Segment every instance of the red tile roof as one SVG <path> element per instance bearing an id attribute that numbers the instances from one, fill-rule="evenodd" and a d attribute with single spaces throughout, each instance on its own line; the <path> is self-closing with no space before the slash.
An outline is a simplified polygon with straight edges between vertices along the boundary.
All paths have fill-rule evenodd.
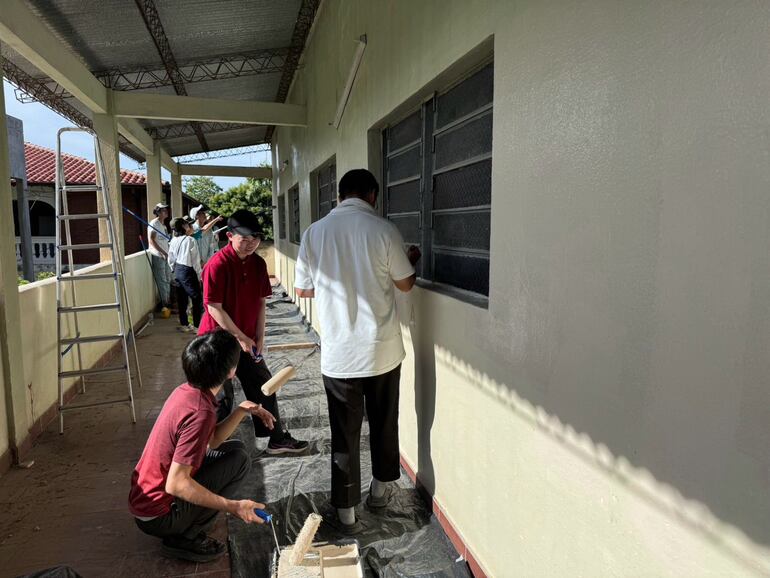
<path id="1" fill-rule="evenodd" d="M 55 180 L 55 151 L 35 144 L 25 143 L 25 155 L 27 178 L 27 182 L 31 184 L 53 184 Z M 71 155 L 63 154 L 64 168 L 67 184 L 95 184 L 95 164 L 83 158 Z M 144 174 L 138 172 L 121 169 L 121 179 L 123 184 L 142 185 L 146 184 L 146 179 Z"/>

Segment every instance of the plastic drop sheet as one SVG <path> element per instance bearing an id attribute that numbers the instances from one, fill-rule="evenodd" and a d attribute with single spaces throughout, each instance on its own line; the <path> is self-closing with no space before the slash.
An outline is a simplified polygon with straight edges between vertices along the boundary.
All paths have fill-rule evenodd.
<path id="1" fill-rule="evenodd" d="M 355 510 L 361 529 L 353 536 L 345 536 L 339 531 L 334 510 L 330 505 L 331 443 L 326 402 L 320 370 L 320 353 L 307 358 L 308 349 L 279 351 L 267 355 L 266 359 L 273 373 L 288 364 L 299 365 L 297 377 L 285 385 L 278 393 L 281 416 L 294 437 L 309 441 L 308 452 L 297 456 L 269 456 L 262 452 L 268 440 L 255 440 L 250 420 L 244 420 L 235 434 L 253 451 L 252 468 L 241 495 L 264 503 L 273 517 L 277 537 L 281 547 L 292 545 L 308 514 L 316 512 L 325 518 L 314 540 L 333 542 L 353 537 L 359 542 L 362 565 L 366 577 L 413 578 L 471 577 L 467 563 L 460 557 L 407 476 L 402 472 L 389 507 L 382 514 L 373 514 L 361 503 Z M 233 517 L 228 517 L 232 575 L 241 578 L 269 577 L 275 545 L 269 525 L 248 525 Z M 308 341 L 318 338 L 307 333 L 295 306 L 279 297 L 268 301 L 267 344 Z M 361 456 L 362 492 L 366 493 L 371 477 L 371 463 L 368 442 L 368 425 L 365 420 L 362 429 Z M 236 396 L 242 399 L 244 394 L 236 385 Z"/>

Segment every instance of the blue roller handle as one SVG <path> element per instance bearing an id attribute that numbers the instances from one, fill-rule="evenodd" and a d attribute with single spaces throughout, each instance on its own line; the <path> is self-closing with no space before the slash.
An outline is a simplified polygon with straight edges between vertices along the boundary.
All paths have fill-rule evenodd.
<path id="1" fill-rule="evenodd" d="M 265 511 L 261 509 L 256 509 L 254 510 L 258 517 L 269 523 L 272 521 L 272 515 L 269 514 Z"/>

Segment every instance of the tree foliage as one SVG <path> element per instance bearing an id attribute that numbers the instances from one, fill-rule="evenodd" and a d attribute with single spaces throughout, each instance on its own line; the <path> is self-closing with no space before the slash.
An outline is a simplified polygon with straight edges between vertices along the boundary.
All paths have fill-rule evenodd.
<path id="1" fill-rule="evenodd" d="M 212 197 L 224 191 L 211 177 L 203 176 L 194 176 L 185 178 L 185 193 L 202 203 L 208 206 Z"/>
<path id="2" fill-rule="evenodd" d="M 211 210 L 226 217 L 240 209 L 246 209 L 255 213 L 263 229 L 266 239 L 273 239 L 272 206 L 272 197 L 271 180 L 264 179 L 247 178 L 246 181 L 225 191 L 213 195 L 207 203 Z"/>

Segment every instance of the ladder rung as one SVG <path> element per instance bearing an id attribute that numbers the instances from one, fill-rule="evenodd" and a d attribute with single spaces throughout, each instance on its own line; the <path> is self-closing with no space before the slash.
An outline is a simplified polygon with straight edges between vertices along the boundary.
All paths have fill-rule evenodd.
<path id="1" fill-rule="evenodd" d="M 58 215 L 60 220 L 79 220 L 94 219 L 109 218 L 110 215 L 106 213 L 100 213 L 88 214 L 83 213 L 79 214 Z"/>
<path id="2" fill-rule="evenodd" d="M 78 306 L 60 307 L 58 309 L 60 313 L 72 313 L 94 311 L 104 310 L 111 309 L 118 309 L 121 305 L 118 303 L 107 303 L 105 304 L 98 304 Z"/>
<path id="3" fill-rule="evenodd" d="M 66 338 L 61 339 L 60 342 L 62 344 L 68 344 L 87 343 L 94 342 L 115 340 L 122 339 L 124 334 L 119 333 L 118 334 L 89 336 L 84 337 Z"/>
<path id="4" fill-rule="evenodd" d="M 105 248 L 112 248 L 112 243 L 91 243 L 89 244 L 61 245 L 57 246 L 61 251 L 78 250 L 96 249 Z"/>
<path id="5" fill-rule="evenodd" d="M 87 184 L 85 185 L 65 185 L 61 187 L 63 191 L 72 192 L 100 191 L 102 187 L 95 185 L 91 185 Z"/>
<path id="6" fill-rule="evenodd" d="M 117 277 L 118 273 L 106 273 L 104 274 L 98 274 L 76 275 L 72 276 L 68 275 L 64 275 L 57 278 L 57 280 L 62 281 L 72 281 L 87 280 L 108 279 L 112 279 Z"/>
<path id="7" fill-rule="evenodd" d="M 101 406 L 118 404 L 131 403 L 132 399 L 129 397 L 127 398 L 123 398 L 98 402 L 85 403 L 79 404 L 75 404 L 64 406 L 59 406 L 59 411 L 62 412 L 81 409 L 85 408 Z"/>
<path id="8" fill-rule="evenodd" d="M 120 366 L 97 368 L 86 369 L 82 370 L 66 371 L 59 373 L 59 378 L 75 377 L 85 375 L 99 374 L 104 373 L 108 373 L 120 371 L 124 371 L 127 369 L 125 365 Z"/>

